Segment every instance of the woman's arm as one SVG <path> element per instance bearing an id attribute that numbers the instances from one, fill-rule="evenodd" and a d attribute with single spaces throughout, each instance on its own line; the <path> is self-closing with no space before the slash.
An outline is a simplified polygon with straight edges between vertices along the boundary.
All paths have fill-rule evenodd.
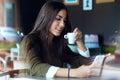
<path id="1" fill-rule="evenodd" d="M 87 66 L 83 65 L 77 68 L 70 69 L 69 74 L 68 72 L 68 69 L 66 68 L 59 68 L 55 75 L 57 77 L 68 77 L 68 75 L 68 73 L 70 78 L 71 77 L 87 77 L 94 76 L 98 76 L 98 72 L 95 68 L 95 65 L 91 65 Z"/>
<path id="2" fill-rule="evenodd" d="M 82 32 L 77 28 L 75 28 L 73 32 L 75 33 L 76 42 L 78 49 L 78 51 L 82 53 L 81 54 L 81 55 L 86 57 L 90 57 L 90 54 L 88 50 L 84 44 L 82 40 Z M 82 51 L 83 52 L 81 52 L 81 51 Z M 86 53 L 83 53 L 84 52 Z"/>
<path id="3" fill-rule="evenodd" d="M 32 43 L 36 43 L 35 42 L 31 42 L 31 41 L 28 37 L 24 37 L 23 41 L 21 43 L 20 52 L 20 56 L 24 58 L 25 59 L 25 63 L 29 65 L 30 66 L 29 71 L 30 69 L 30 75 L 40 76 L 44 76 L 45 77 L 48 70 L 51 66 L 51 65 L 44 63 L 42 63 L 38 56 L 38 51 L 33 49 L 33 48 L 30 48 L 30 44 Z M 33 47 L 35 45 L 31 46 Z"/>
<path id="4" fill-rule="evenodd" d="M 75 33 L 76 43 L 79 49 L 83 50 L 81 51 L 86 51 L 87 49 L 84 44 L 82 40 L 82 32 L 77 28 L 75 28 L 73 32 Z"/>
<path id="5" fill-rule="evenodd" d="M 83 51 L 83 52 L 87 51 L 87 49 L 84 44 L 82 40 L 78 40 L 80 41 L 76 41 L 76 43 L 79 49 Z"/>

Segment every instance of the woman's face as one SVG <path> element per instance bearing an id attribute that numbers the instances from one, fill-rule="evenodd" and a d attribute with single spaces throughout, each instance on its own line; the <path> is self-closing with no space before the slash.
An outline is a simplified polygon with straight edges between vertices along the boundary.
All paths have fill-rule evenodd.
<path id="1" fill-rule="evenodd" d="M 55 36 L 60 36 L 61 32 L 63 31 L 65 27 L 66 17 L 67 13 L 66 10 L 63 9 L 59 11 L 54 20 L 52 24 L 53 25 L 51 25 L 49 30 L 52 35 Z"/>

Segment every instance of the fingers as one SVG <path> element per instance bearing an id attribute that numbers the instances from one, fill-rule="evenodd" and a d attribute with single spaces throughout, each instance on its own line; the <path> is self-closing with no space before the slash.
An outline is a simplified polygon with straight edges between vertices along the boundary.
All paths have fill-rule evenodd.
<path id="1" fill-rule="evenodd" d="M 73 32 L 76 33 L 81 33 L 81 31 L 77 28 L 75 28 Z"/>
<path id="2" fill-rule="evenodd" d="M 73 32 L 75 33 L 76 40 L 81 40 L 82 38 L 82 32 L 77 28 L 75 28 Z"/>
<path id="3" fill-rule="evenodd" d="M 97 62 L 96 64 L 92 64 L 89 66 L 90 72 L 90 76 L 100 76 L 100 74 L 101 66 L 97 66 Z"/>

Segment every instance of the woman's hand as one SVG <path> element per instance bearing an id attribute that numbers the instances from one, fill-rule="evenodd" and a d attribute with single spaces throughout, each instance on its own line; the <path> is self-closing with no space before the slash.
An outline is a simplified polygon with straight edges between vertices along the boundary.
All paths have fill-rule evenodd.
<path id="1" fill-rule="evenodd" d="M 78 41 L 81 41 L 82 39 L 82 32 L 77 28 L 75 28 L 73 32 L 75 33 L 75 36 L 76 40 L 75 38 L 76 42 Z"/>
<path id="2" fill-rule="evenodd" d="M 96 65 L 92 65 L 94 64 L 87 66 L 83 65 L 75 69 L 71 69 L 70 72 L 70 77 L 88 77 L 95 76 L 99 76 L 100 72 L 100 68 L 96 67 Z"/>
<path id="3" fill-rule="evenodd" d="M 84 45 L 84 44 L 82 40 L 82 32 L 77 28 L 75 28 L 73 32 L 75 33 L 75 37 L 76 43 L 79 49 L 83 51 L 84 53 L 87 49 Z"/>
<path id="4" fill-rule="evenodd" d="M 77 68 L 71 68 L 69 71 L 69 73 L 68 72 L 68 68 L 59 68 L 56 73 L 55 76 L 58 77 L 68 77 L 68 74 L 69 74 L 69 77 L 76 77 L 77 78 L 78 77 L 83 78 L 81 77 L 86 77 L 99 76 L 100 74 L 100 70 L 101 68 L 97 66 L 97 62 L 96 64 L 87 65 L 83 65 Z"/>

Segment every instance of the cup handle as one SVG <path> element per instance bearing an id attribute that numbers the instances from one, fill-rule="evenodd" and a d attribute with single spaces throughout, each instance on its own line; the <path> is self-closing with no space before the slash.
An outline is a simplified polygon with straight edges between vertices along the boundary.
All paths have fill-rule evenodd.
<path id="1" fill-rule="evenodd" d="M 68 39 L 67 35 L 64 35 L 64 38 L 67 39 Z"/>

